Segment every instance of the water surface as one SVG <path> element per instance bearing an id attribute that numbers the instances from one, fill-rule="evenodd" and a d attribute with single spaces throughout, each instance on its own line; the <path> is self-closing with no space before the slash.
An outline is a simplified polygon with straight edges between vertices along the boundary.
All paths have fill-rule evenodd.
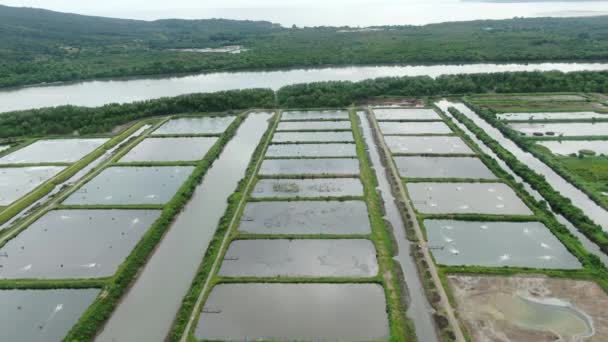
<path id="1" fill-rule="evenodd" d="M 321 131 L 344 130 L 351 130 L 351 125 L 349 121 L 286 121 L 284 122 L 280 122 L 277 128 L 278 131 Z"/>
<path id="2" fill-rule="evenodd" d="M 352 132 L 347 132 L 278 132 L 274 134 L 272 142 L 276 143 L 291 142 L 298 142 L 302 143 L 313 142 L 353 142 L 354 140 Z"/>
<path id="3" fill-rule="evenodd" d="M 538 134 L 546 136 L 603 136 L 608 135 L 608 122 L 600 122 L 596 123 L 550 123 L 546 124 L 536 123 L 516 123 L 508 124 L 511 128 L 528 136 L 533 136 Z"/>
<path id="4" fill-rule="evenodd" d="M 153 135 L 178 135 L 201 134 L 222 134 L 234 120 L 236 116 L 222 116 L 220 117 L 188 117 L 172 119 L 164 124 L 155 131 L 154 130 Z"/>
<path id="5" fill-rule="evenodd" d="M 420 135 L 427 134 L 451 134 L 453 133 L 449 127 L 443 122 L 386 122 L 380 121 L 378 124 L 383 134 L 388 135 L 411 135 L 416 134 Z"/>
<path id="6" fill-rule="evenodd" d="M 497 117 L 502 120 L 511 121 L 526 121 L 549 120 L 584 120 L 597 119 L 599 118 L 604 119 L 608 119 L 608 114 L 604 114 L 593 112 L 536 112 L 532 113 L 505 113 L 497 114 Z"/>
<path id="7" fill-rule="evenodd" d="M 63 170 L 66 167 L 56 166 L 37 166 L 35 167 L 14 167 L 0 168 L 0 206 L 7 206 L 25 195 Z"/>
<path id="8" fill-rule="evenodd" d="M 61 139 L 39 140 L 29 145 L 0 158 L 0 164 L 43 163 L 69 163 L 76 162 L 108 141 L 108 139 L 103 138 L 101 139 Z"/>
<path id="9" fill-rule="evenodd" d="M 352 158 L 323 158 L 321 159 L 268 159 L 263 161 L 259 173 L 261 175 L 352 175 L 356 176 L 359 175 L 359 163 L 358 159 Z"/>
<path id="10" fill-rule="evenodd" d="M 324 178 L 320 179 L 260 179 L 251 193 L 252 198 L 296 198 L 300 197 L 311 198 L 354 196 L 363 196 L 363 188 L 361 182 L 358 178 Z"/>
<path id="11" fill-rule="evenodd" d="M 217 140 L 215 137 L 192 137 L 188 138 L 149 138 L 145 139 L 136 146 L 123 157 L 119 162 L 147 162 L 145 161 L 158 162 L 189 161 L 194 161 L 202 159 L 209 149 L 214 145 Z"/>
<path id="12" fill-rule="evenodd" d="M 407 178 L 441 178 L 494 179 L 498 178 L 485 166 L 481 160 L 475 157 L 435 157 L 413 156 L 398 156 L 393 158 L 401 176 Z"/>
<path id="13" fill-rule="evenodd" d="M 330 144 L 286 144 L 270 145 L 266 152 L 266 157 L 344 157 L 356 157 L 356 144 L 338 143 L 332 143 Z"/>
<path id="14" fill-rule="evenodd" d="M 387 145 L 393 154 L 469 154 L 473 155 L 474 153 L 465 143 L 461 138 L 454 136 L 385 136 L 384 139 Z"/>
<path id="15" fill-rule="evenodd" d="M 313 120 L 349 120 L 349 115 L 347 111 L 336 110 L 332 110 L 314 111 L 287 111 L 283 112 L 281 117 L 281 121 L 290 121 Z"/>
<path id="16" fill-rule="evenodd" d="M 578 154 L 581 150 L 594 151 L 597 155 L 608 154 L 608 141 L 600 141 L 596 140 L 590 141 L 583 141 L 565 140 L 561 141 L 540 141 L 536 143 L 548 148 L 552 153 L 559 155 L 566 156 L 572 154 Z"/>
<path id="17" fill-rule="evenodd" d="M 432 109 L 410 108 L 379 108 L 372 110 L 377 120 L 382 121 L 388 121 L 411 120 L 415 121 L 418 120 L 442 120 L 440 116 Z"/>

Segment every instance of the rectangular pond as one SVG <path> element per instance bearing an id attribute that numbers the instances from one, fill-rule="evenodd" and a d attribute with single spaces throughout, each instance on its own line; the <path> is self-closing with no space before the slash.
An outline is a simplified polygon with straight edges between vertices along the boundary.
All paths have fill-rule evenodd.
<path id="1" fill-rule="evenodd" d="M 326 110 L 324 111 L 286 111 L 282 113 L 281 120 L 284 121 L 289 121 L 312 120 L 349 120 L 349 115 L 347 111 L 337 110 Z"/>
<path id="2" fill-rule="evenodd" d="M 339 197 L 352 196 L 363 196 L 363 187 L 359 178 L 324 178 L 320 179 L 260 179 L 250 195 L 254 198 L 296 198 L 300 197 L 307 198 Z"/>
<path id="3" fill-rule="evenodd" d="M 235 119 L 235 116 L 218 116 L 216 117 L 186 117 L 173 119 L 168 121 L 151 134 L 155 135 L 185 135 L 208 134 L 222 134 Z"/>
<path id="4" fill-rule="evenodd" d="M 352 143 L 331 143 L 329 144 L 287 144 L 269 145 L 266 153 L 266 157 L 278 157 L 276 158 L 285 157 L 356 157 L 356 145 Z"/>
<path id="5" fill-rule="evenodd" d="M 194 170 L 194 167 L 186 166 L 156 166 L 154 167 L 111 167 L 106 169 L 67 198 L 63 204 L 70 205 L 119 205 L 142 204 L 163 204 L 169 201 Z"/>
<path id="6" fill-rule="evenodd" d="M 581 269 L 581 264 L 562 244 L 550 231 L 545 225 L 539 222 L 485 222 L 442 220 L 424 220 L 429 245 L 433 246 L 432 253 L 439 264 L 450 265 L 484 266 L 493 267 L 513 266 L 518 267 L 530 267 L 548 269 Z"/>
<path id="7" fill-rule="evenodd" d="M 382 121 L 391 121 L 410 120 L 414 121 L 419 120 L 442 120 L 440 116 L 433 109 L 415 108 L 381 108 L 379 109 L 374 109 L 373 112 L 377 120 Z"/>
<path id="8" fill-rule="evenodd" d="M 280 122 L 277 128 L 278 131 L 322 131 L 345 130 L 351 130 L 351 125 L 350 121 L 287 121 L 285 122 Z"/>
<path id="9" fill-rule="evenodd" d="M 6 256 L 0 260 L 0 278 L 18 279 L 25 278 L 95 278 L 112 276 L 152 224 L 160 216 L 160 211 L 144 210 L 53 210 L 43 216 L 0 249 L 0 253 Z"/>
<path id="10" fill-rule="evenodd" d="M 394 160 L 401 176 L 405 178 L 439 178 L 494 179 L 498 178 L 485 166 L 481 160 L 475 157 L 435 157 L 413 156 L 396 156 Z"/>
<path id="11" fill-rule="evenodd" d="M 14 167 L 0 168 L 0 206 L 7 206 L 30 192 L 40 185 L 61 172 L 66 167 L 56 166 L 38 166 L 34 167 Z"/>
<path id="12" fill-rule="evenodd" d="M 554 154 L 565 156 L 572 154 L 578 154 L 581 150 L 592 151 L 597 155 L 608 155 L 608 141 L 591 140 L 589 141 L 561 140 L 563 141 L 540 141 L 536 143 L 547 148 Z"/>
<path id="13" fill-rule="evenodd" d="M 110 139 L 102 138 L 94 139 L 57 139 L 39 140 L 5 156 L 0 159 L 0 164 L 46 163 L 69 163 L 76 162 L 108 141 Z"/>
<path id="14" fill-rule="evenodd" d="M 375 247 L 370 240 L 360 239 L 348 239 L 344 240 L 325 239 L 321 240 L 236 240 L 232 242 L 224 258 L 219 274 L 228 277 L 374 277 L 378 272 L 378 266 Z"/>
<path id="15" fill-rule="evenodd" d="M 468 154 L 473 155 L 474 153 L 461 138 L 454 136 L 385 136 L 384 139 L 387 145 L 393 154 Z"/>
<path id="16" fill-rule="evenodd" d="M 55 289 L 53 290 L 0 290 L 0 328 L 2 341 L 35 341 L 56 342 L 61 341 L 83 313 L 93 302 L 99 293 L 100 289 Z"/>
<path id="17" fill-rule="evenodd" d="M 407 189 L 414 205 L 419 212 L 430 214 L 447 214 L 470 213 L 506 215 L 532 215 L 531 210 L 527 207 L 510 187 L 502 183 L 406 183 Z"/>
<path id="18" fill-rule="evenodd" d="M 274 134 L 272 141 L 274 143 L 297 142 L 303 143 L 312 142 L 353 142 L 354 140 L 352 132 L 348 131 L 349 132 L 278 132 Z"/>
<path id="19" fill-rule="evenodd" d="M 289 234 L 304 235 L 327 234 L 343 235 L 352 234 L 370 234 L 371 230 L 366 204 L 362 201 L 282 201 L 278 202 L 248 202 L 240 221 L 239 231 L 244 233 L 263 234 Z"/>
<path id="20" fill-rule="evenodd" d="M 564 136 L 603 136 L 608 135 L 608 122 L 599 122 L 595 123 L 548 123 L 544 124 L 540 123 L 516 123 L 508 124 L 511 128 L 527 136 L 557 136 L 555 137 Z"/>
<path id="21" fill-rule="evenodd" d="M 198 322 L 195 333 L 196 338 L 206 340 L 243 341 L 250 340 L 311 341 L 367 341 L 386 340 L 389 335 L 389 330 L 384 291 L 378 284 L 224 284 L 215 286 L 206 302 Z"/>
<path id="22" fill-rule="evenodd" d="M 449 127 L 443 122 L 392 122 L 380 121 L 378 124 L 382 133 L 386 135 L 411 135 L 434 134 L 451 134 L 453 133 Z"/>
<path id="23" fill-rule="evenodd" d="M 359 160 L 354 158 L 323 158 L 321 159 L 268 159 L 263 161 L 259 173 L 261 175 L 348 175 L 359 176 Z"/>
<path id="24" fill-rule="evenodd" d="M 525 121 L 548 120 L 580 120 L 603 119 L 608 119 L 608 114 L 604 114 L 593 112 L 536 112 L 534 113 L 501 113 L 496 115 L 499 119 L 507 121 Z"/>
<path id="25" fill-rule="evenodd" d="M 146 138 L 121 158 L 120 162 L 163 162 L 186 161 L 194 161 L 202 159 L 211 147 L 214 145 L 218 138 L 212 137 L 190 137 L 186 138 Z"/>

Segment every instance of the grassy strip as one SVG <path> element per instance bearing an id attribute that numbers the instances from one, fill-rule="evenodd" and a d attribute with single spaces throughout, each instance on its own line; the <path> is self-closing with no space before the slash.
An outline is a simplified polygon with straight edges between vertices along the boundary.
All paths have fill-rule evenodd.
<path id="1" fill-rule="evenodd" d="M 326 179 L 349 178 L 356 178 L 360 175 L 357 173 L 347 174 L 349 173 L 341 174 L 320 173 L 318 174 L 259 174 L 257 179 L 275 179 L 279 180 L 286 179 L 296 180 L 313 179 Z"/>
<path id="2" fill-rule="evenodd" d="M 186 182 L 182 185 L 177 193 L 164 208 L 159 218 L 150 228 L 120 267 L 115 275 L 104 289 L 103 292 L 85 312 L 67 335 L 65 341 L 89 341 L 93 339 L 112 313 L 122 297 L 135 280 L 138 272 L 145 264 L 155 248 L 171 225 L 174 219 L 181 211 L 191 198 L 197 186 L 213 163 L 220 155 L 226 145 L 236 133 L 237 129 L 245 119 L 245 115 L 240 115 L 230 126 L 223 135 L 209 151 L 205 157 L 194 170 Z"/>
<path id="3" fill-rule="evenodd" d="M 248 199 L 249 202 L 284 202 L 307 201 L 341 201 L 362 200 L 366 199 L 362 196 L 340 196 L 338 197 L 290 197 L 286 198 L 280 197 L 272 197 L 252 198 L 254 197 Z"/>
<path id="4" fill-rule="evenodd" d="M 537 221 L 534 216 L 526 215 L 504 215 L 500 214 L 496 215 L 490 214 L 428 214 L 418 213 L 417 217 L 422 220 L 431 219 L 445 219 L 454 220 L 477 221 L 491 221 L 498 222 L 503 221 L 524 222 Z"/>
<path id="5" fill-rule="evenodd" d="M 433 183 L 503 183 L 502 179 L 491 179 L 469 178 L 405 178 L 404 176 L 403 181 L 407 183 L 428 183 L 426 182 Z"/>
<path id="6" fill-rule="evenodd" d="M 276 141 L 272 140 L 272 145 L 289 145 L 298 144 L 302 145 L 307 144 L 352 144 L 355 142 L 353 140 L 335 141 Z"/>
<path id="7" fill-rule="evenodd" d="M 185 134 L 154 134 L 154 133 L 149 136 L 150 139 L 175 138 L 219 138 L 221 135 L 221 133 L 199 133 L 195 134 L 191 133 Z M 171 118 L 175 118 L 175 115 L 174 117 Z"/>
<path id="8" fill-rule="evenodd" d="M 194 308 L 207 278 L 213 276 L 211 273 L 213 264 L 220 255 L 222 241 L 226 233 L 231 230 L 230 223 L 235 215 L 241 215 L 237 211 L 239 204 L 246 195 L 246 186 L 249 180 L 257 170 L 257 161 L 264 155 L 266 148 L 266 143 L 278 124 L 278 116 L 275 116 L 273 122 L 262 137 L 261 142 L 253 153 L 244 178 L 239 182 L 235 191 L 228 199 L 228 206 L 218 225 L 215 233 L 207 248 L 201 264 L 198 269 L 187 294 L 184 297 L 173 323 L 167 340 L 176 342 L 180 340 L 185 332 L 186 327 L 191 316 L 195 314 L 197 320 L 200 313 L 193 313 Z"/>
<path id="9" fill-rule="evenodd" d="M 265 160 L 300 160 L 305 159 L 303 160 L 314 159 L 356 159 L 357 157 L 353 155 L 347 155 L 345 156 L 267 156 L 266 155 Z"/>
<path id="10" fill-rule="evenodd" d="M 477 126 L 463 114 L 453 108 L 449 111 L 482 141 L 489 147 L 515 172 L 521 177 L 537 191 L 538 191 L 554 210 L 558 212 L 574 225 L 586 236 L 591 240 L 598 244 L 604 253 L 608 253 L 608 234 L 604 232 L 600 226 L 596 224 L 585 215 L 583 211 L 573 205 L 570 200 L 566 198 L 552 188 L 545 178 L 535 172 L 526 165 L 518 160 L 517 158 Z M 487 111 L 486 114 L 481 116 L 492 125 L 496 125 L 495 120 L 488 119 Z M 510 138 L 515 133 L 510 133 L 506 136 Z M 501 127 L 505 128 L 497 124 L 497 128 Z"/>
<path id="11" fill-rule="evenodd" d="M 448 134 L 440 133 L 417 133 L 415 134 L 382 134 L 386 137 L 392 137 L 390 136 L 397 137 L 446 137 L 455 136 L 455 134 L 453 133 L 446 133 Z"/>
<path id="12" fill-rule="evenodd" d="M 108 278 L 82 279 L 24 279 L 6 280 L 0 281 L 0 290 L 21 289 L 71 289 L 94 288 L 103 288 L 107 283 Z"/>
<path id="13" fill-rule="evenodd" d="M 467 158 L 465 157 L 471 158 L 477 156 L 473 153 L 471 154 L 459 153 L 455 154 L 435 153 L 437 154 L 429 153 L 412 153 L 394 152 L 396 153 L 392 153 L 393 157 L 406 157 L 410 156 L 431 157 L 460 157 Z"/>
<path id="14" fill-rule="evenodd" d="M 371 235 L 369 234 L 364 235 L 356 234 L 327 234 L 323 233 L 313 234 L 266 234 L 244 233 L 237 230 L 236 234 L 234 236 L 234 240 L 257 240 L 261 239 L 266 240 L 281 240 L 288 239 L 286 240 L 302 239 L 300 240 L 309 239 L 319 240 L 346 239 L 367 239 L 371 240 Z"/>

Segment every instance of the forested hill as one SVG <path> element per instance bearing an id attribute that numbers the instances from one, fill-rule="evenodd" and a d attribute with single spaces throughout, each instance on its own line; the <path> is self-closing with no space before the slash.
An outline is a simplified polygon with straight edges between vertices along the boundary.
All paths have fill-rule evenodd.
<path id="1" fill-rule="evenodd" d="M 485 20 L 417 26 L 389 26 L 363 30 L 344 27 L 288 28 L 262 21 L 208 20 L 169 20 L 147 21 L 115 19 L 62 13 L 36 9 L 0 6 L 0 87 L 105 77 L 227 70 L 323 66 L 328 65 L 507 61 L 572 60 L 608 60 L 608 17 L 574 18 L 542 18 L 499 20 Z M 228 45 L 241 45 L 248 50 L 239 54 L 173 51 L 182 48 L 213 48 Z"/>

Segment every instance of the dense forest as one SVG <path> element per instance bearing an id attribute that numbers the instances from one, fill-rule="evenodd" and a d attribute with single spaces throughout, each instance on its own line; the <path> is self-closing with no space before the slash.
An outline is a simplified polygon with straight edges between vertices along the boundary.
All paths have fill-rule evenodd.
<path id="1" fill-rule="evenodd" d="M 579 60 L 599 60 L 608 58 L 608 17 L 576 18 L 543 18 L 499 20 L 483 20 L 467 22 L 434 24 L 423 26 L 394 26 L 376 27 L 371 30 L 354 30 L 346 27 L 286 28 L 269 22 L 224 20 L 169 20 L 145 21 L 103 18 L 61 13 L 44 10 L 0 6 L 0 87 L 101 77 L 208 71 L 332 65 L 499 61 Z M 220 47 L 229 45 L 240 45 L 247 49 L 240 54 L 175 51 L 171 49 Z"/>

